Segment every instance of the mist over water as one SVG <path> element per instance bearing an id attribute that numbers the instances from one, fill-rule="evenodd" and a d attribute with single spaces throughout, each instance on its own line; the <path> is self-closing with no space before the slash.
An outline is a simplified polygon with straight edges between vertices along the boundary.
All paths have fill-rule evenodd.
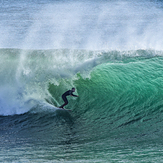
<path id="1" fill-rule="evenodd" d="M 119 49 L 119 50 L 147 49 L 153 49 L 162 50 L 163 41 L 162 40 L 163 33 L 162 28 L 163 16 L 162 5 L 161 1 L 99 1 L 101 2 L 95 1 L 49 1 L 45 3 L 41 1 L 38 3 L 30 1 L 28 2 L 8 1 L 6 2 L 1 2 L 0 14 L 1 18 L 0 29 L 1 36 L 0 41 L 0 47 L 10 48 L 41 49 L 55 49 L 66 48 L 71 49 L 112 50 Z"/>

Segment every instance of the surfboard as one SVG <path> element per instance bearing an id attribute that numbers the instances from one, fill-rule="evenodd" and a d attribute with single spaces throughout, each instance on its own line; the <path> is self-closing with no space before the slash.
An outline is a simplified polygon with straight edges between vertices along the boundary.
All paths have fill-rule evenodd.
<path id="1" fill-rule="evenodd" d="M 68 111 L 72 111 L 73 110 L 62 108 L 55 107 L 58 108 L 56 109 Z"/>
<path id="2" fill-rule="evenodd" d="M 73 110 L 62 108 L 60 108 L 55 106 L 51 103 L 50 103 L 46 100 L 48 105 L 55 108 L 57 110 L 67 111 L 71 111 Z"/>

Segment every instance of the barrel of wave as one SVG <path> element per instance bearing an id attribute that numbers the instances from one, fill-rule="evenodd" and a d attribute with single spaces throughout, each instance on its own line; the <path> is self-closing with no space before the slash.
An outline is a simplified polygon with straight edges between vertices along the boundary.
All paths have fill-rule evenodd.
<path id="1" fill-rule="evenodd" d="M 102 64 L 96 67 L 91 73 L 90 78 L 84 79 L 81 77 L 75 81 L 76 85 L 79 87 L 78 91 L 81 99 L 78 104 L 81 108 L 80 112 L 84 114 L 88 119 L 95 119 L 106 122 L 106 120 L 113 121 L 114 125 L 119 125 L 128 119 L 132 119 L 135 115 L 140 114 L 140 119 L 145 113 L 150 111 L 150 107 L 152 107 L 161 101 L 159 94 L 163 94 L 161 87 L 161 80 L 160 76 L 161 72 L 161 66 L 159 58 L 152 58 L 150 59 L 142 59 L 141 61 L 138 59 L 133 62 L 121 63 L 114 63 Z M 157 68 L 159 71 L 152 71 Z M 119 119 L 116 123 L 115 119 Z M 125 118 L 119 118 L 123 116 Z"/>
<path id="2" fill-rule="evenodd" d="M 124 121 L 128 121 L 128 119 L 132 119 L 135 115 L 139 114 L 143 116 L 145 112 L 149 112 L 149 107 L 151 103 L 155 103 L 155 101 L 158 101 L 158 92 L 163 93 L 160 89 L 161 78 L 159 78 L 161 71 L 152 71 L 156 68 L 161 66 L 157 58 L 152 58 L 150 59 L 137 59 L 133 62 L 128 62 L 106 63 L 96 66 L 91 72 L 89 78 L 83 78 L 81 74 L 77 74 L 77 77 L 73 81 L 69 80 L 64 80 L 57 86 L 49 86 L 49 91 L 55 98 L 59 103 L 63 102 L 61 98 L 62 93 L 67 89 L 70 89 L 72 84 L 76 87 L 77 93 L 80 97 L 77 99 L 69 99 L 69 103 L 68 108 L 70 108 L 79 115 L 83 118 L 90 122 L 94 121 L 102 123 L 113 123 L 113 126 L 120 126 Z"/>

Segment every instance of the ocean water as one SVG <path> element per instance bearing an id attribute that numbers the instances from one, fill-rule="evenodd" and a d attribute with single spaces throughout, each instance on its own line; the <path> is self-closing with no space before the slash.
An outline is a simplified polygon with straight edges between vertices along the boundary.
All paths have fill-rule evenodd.
<path id="1" fill-rule="evenodd" d="M 4 1 L 0 0 L 0 5 L 0 162 L 27 163 L 25 162 L 77 163 L 81 162 L 86 163 L 90 163 L 95 162 L 99 163 L 134 162 L 158 162 L 162 162 L 163 158 L 163 143 L 162 139 L 163 129 L 163 46 L 163 5 L 162 1 L 154 0 L 147 1 L 117 0 L 113 1 L 109 0 L 97 1 L 93 0 L 85 1 L 63 1 L 46 0 L 22 1 L 14 0 Z M 77 88 L 75 94 L 79 94 L 78 98 L 72 97 L 68 97 L 69 103 L 65 108 L 73 110 L 70 112 L 56 109 L 63 103 L 61 95 L 73 87 Z"/>

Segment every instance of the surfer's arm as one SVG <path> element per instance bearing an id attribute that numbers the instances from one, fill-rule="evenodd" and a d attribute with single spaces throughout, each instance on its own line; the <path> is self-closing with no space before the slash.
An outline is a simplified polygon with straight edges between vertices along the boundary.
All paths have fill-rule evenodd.
<path id="1" fill-rule="evenodd" d="M 71 96 L 78 97 L 78 95 L 71 94 Z"/>

